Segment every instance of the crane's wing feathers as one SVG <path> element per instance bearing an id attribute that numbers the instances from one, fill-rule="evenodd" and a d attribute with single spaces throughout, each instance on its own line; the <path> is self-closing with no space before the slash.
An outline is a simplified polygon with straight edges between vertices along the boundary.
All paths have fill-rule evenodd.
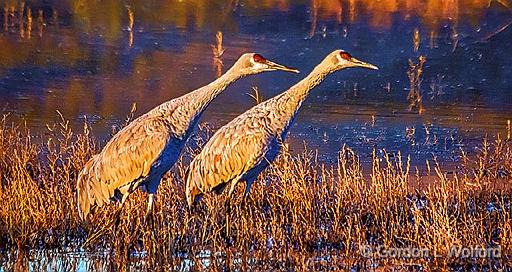
<path id="1" fill-rule="evenodd" d="M 189 186 L 188 190 L 192 190 L 197 187 L 201 193 L 205 193 L 214 190 L 214 188 L 223 188 L 223 184 L 227 185 L 231 181 L 236 182 L 248 171 L 253 168 L 265 159 L 265 155 L 270 147 L 270 142 L 275 138 L 273 134 L 266 130 L 263 124 L 267 121 L 263 112 L 254 112 L 251 114 L 247 113 L 235 119 L 215 133 L 199 155 L 195 158 L 191 164 L 188 178 Z"/>
<path id="2" fill-rule="evenodd" d="M 99 154 L 94 156 L 86 165 L 79 175 L 78 182 L 78 194 L 81 211 L 84 218 L 89 211 L 91 205 L 96 205 L 100 206 L 109 201 L 114 195 L 116 189 L 120 191 L 122 194 L 126 193 L 132 182 L 136 182 L 147 176 L 150 171 L 153 164 L 158 158 L 168 141 L 170 133 L 167 125 L 160 119 L 146 116 L 143 121 L 141 118 L 135 120 L 116 134 L 107 144 Z"/>
<path id="3" fill-rule="evenodd" d="M 164 149 L 169 137 L 166 126 L 160 119 L 154 119 L 136 123 L 121 133 L 117 134 L 115 138 L 109 143 L 99 155 L 100 160 L 95 165 L 95 172 L 101 174 L 101 178 L 104 183 L 109 184 L 109 190 L 113 190 L 121 187 L 141 177 L 147 176 L 153 164 Z"/>

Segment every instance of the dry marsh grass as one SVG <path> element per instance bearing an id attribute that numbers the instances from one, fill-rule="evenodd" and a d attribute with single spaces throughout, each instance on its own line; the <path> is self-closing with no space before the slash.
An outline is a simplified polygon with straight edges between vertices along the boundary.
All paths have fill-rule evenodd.
<path id="1" fill-rule="evenodd" d="M 207 196 L 191 211 L 186 207 L 183 179 L 187 158 L 197 151 L 211 132 L 207 129 L 201 130 L 202 136 L 194 138 L 184 157 L 161 184 L 156 199 L 153 224 L 144 219 L 146 195 L 138 191 L 130 197 L 123 210 L 117 231 L 109 231 L 83 251 L 79 248 L 89 234 L 101 229 L 119 206 L 113 205 L 94 211 L 88 222 L 80 221 L 76 207 L 75 186 L 77 174 L 88 158 L 100 147 L 85 125 L 81 131 L 73 131 L 66 120 L 48 127 L 47 136 L 34 135 L 25 126 L 11 123 L 5 116 L 0 123 L 0 264 L 7 270 L 27 270 L 30 258 L 32 269 L 78 270 L 78 256 L 87 256 L 86 268 L 91 271 L 136 269 L 145 270 L 200 270 L 323 270 L 344 269 L 367 270 L 381 267 L 431 270 L 438 268 L 510 269 L 512 248 L 511 197 L 512 150 L 510 142 L 496 138 L 493 142 L 485 140 L 477 154 L 461 153 L 461 161 L 456 171 L 448 175 L 435 162 L 432 166 L 433 177 L 415 176 L 408 158 L 396 155 L 373 153 L 373 163 L 365 170 L 356 153 L 342 146 L 336 166 L 318 163 L 316 152 L 307 150 L 296 156 L 285 151 L 254 185 L 246 202 L 242 203 L 241 188 L 233 201 L 230 215 L 224 208 L 226 194 Z M 365 249 L 378 247 L 393 248 L 423 248 L 442 257 L 406 258 L 383 258 L 364 255 Z M 457 258 L 449 254 L 454 246 L 500 247 L 501 258 Z M 228 216 L 230 226 L 229 237 L 225 231 L 225 223 Z M 417 186 L 425 180 L 429 180 L 427 185 Z"/>

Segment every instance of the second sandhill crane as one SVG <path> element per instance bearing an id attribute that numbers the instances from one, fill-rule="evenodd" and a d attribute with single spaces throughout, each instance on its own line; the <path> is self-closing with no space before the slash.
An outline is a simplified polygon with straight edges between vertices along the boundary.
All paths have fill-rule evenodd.
<path id="1" fill-rule="evenodd" d="M 267 71 L 279 70 L 293 72 L 298 72 L 297 70 L 272 62 L 255 53 L 247 53 L 242 55 L 230 69 L 223 75 L 209 84 L 185 95 L 162 104 L 136 119 L 121 130 L 108 142 L 101 152 L 90 159 L 79 174 L 77 183 L 78 205 L 81 218 L 86 218 L 93 205 L 101 206 L 107 203 L 112 199 L 121 199 L 123 204 L 131 192 L 140 187 L 149 193 L 147 215 L 151 213 L 154 195 L 163 176 L 177 161 L 186 141 L 189 137 L 202 113 L 214 98 L 224 91 L 233 82 L 243 77 Z"/>
<path id="2" fill-rule="evenodd" d="M 200 195 L 213 191 L 220 192 L 225 188 L 229 186 L 228 201 L 235 189 L 238 182 L 246 181 L 245 196 L 247 195 L 253 182 L 258 176 L 275 158 L 279 152 L 283 141 L 287 134 L 289 128 L 302 104 L 312 89 L 316 86 L 329 74 L 342 69 L 352 67 L 362 67 L 372 69 L 379 69 L 375 66 L 358 60 L 342 50 L 336 50 L 330 54 L 305 78 L 285 92 L 275 97 L 257 105 L 236 118 L 218 130 L 207 143 L 199 154 L 192 161 L 187 172 L 186 181 L 186 196 L 189 207 L 193 204 Z"/>

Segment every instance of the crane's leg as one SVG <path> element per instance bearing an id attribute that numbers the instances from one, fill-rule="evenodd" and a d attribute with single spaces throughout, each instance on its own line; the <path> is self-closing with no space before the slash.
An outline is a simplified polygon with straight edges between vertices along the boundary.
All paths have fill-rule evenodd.
<path id="1" fill-rule="evenodd" d="M 245 180 L 245 188 L 243 196 L 241 203 L 241 206 L 243 210 L 246 210 L 247 208 L 248 195 L 249 195 L 251 187 L 256 178 L 250 177 Z"/>
<path id="2" fill-rule="evenodd" d="M 114 232 L 116 231 L 118 226 L 120 222 L 120 218 L 122 210 L 128 197 L 131 194 L 127 192 L 127 193 L 123 195 L 121 202 L 121 204 L 120 208 L 116 211 L 115 216 Z"/>
<path id="3" fill-rule="evenodd" d="M 245 185 L 246 183 L 243 199 L 243 203 L 245 204 L 252 185 L 255 179 L 256 178 L 251 178 L 247 179 Z"/>
<path id="4" fill-rule="evenodd" d="M 148 196 L 148 204 L 146 214 L 146 219 L 148 219 L 152 216 L 154 201 L 154 193 L 149 193 Z"/>
<path id="5" fill-rule="evenodd" d="M 154 202 L 154 198 L 155 194 L 153 193 L 148 193 L 148 204 L 146 213 L 145 218 L 149 228 L 149 230 L 152 236 L 153 241 L 155 242 L 157 241 L 156 237 L 157 237 L 156 231 L 157 231 L 155 227 L 153 210 Z"/>
<path id="6" fill-rule="evenodd" d="M 120 222 L 120 216 L 125 203 L 127 199 L 130 194 L 129 192 L 125 193 L 122 198 L 120 207 L 119 207 L 111 218 L 111 220 L 98 231 L 88 237 L 82 246 L 84 248 L 85 248 L 90 244 L 95 241 L 107 230 L 113 226 L 113 230 L 114 236 L 117 232 L 117 228 Z"/>
<path id="7" fill-rule="evenodd" d="M 225 218 L 226 218 L 225 222 L 226 243 L 227 244 L 229 245 L 230 243 L 230 229 L 229 225 L 230 223 L 231 209 L 230 198 L 229 195 L 225 202 L 225 209 L 226 213 Z"/>
<path id="8" fill-rule="evenodd" d="M 226 236 L 226 242 L 229 246 L 230 242 L 230 230 L 229 226 L 230 222 L 229 221 L 231 214 L 231 203 L 232 194 L 234 191 L 236 187 L 238 181 L 231 181 L 231 185 L 227 198 L 225 202 L 225 206 L 226 216 L 225 214 L 226 222 L 225 228 Z"/>
<path id="9" fill-rule="evenodd" d="M 148 226 L 148 230 L 150 231 L 152 240 L 156 242 L 157 240 L 157 230 L 155 226 L 154 207 L 155 197 L 158 187 L 162 180 L 162 174 L 156 174 L 147 178 L 145 182 L 145 188 L 148 194 L 148 199 L 147 208 L 145 216 L 145 219 Z"/>
<path id="10" fill-rule="evenodd" d="M 237 183 L 238 185 L 238 180 L 233 180 L 232 182 L 231 180 L 230 189 L 228 193 L 228 199 L 230 199 L 233 193 L 236 188 Z"/>
<path id="11" fill-rule="evenodd" d="M 119 209 L 116 211 L 115 215 L 115 219 L 113 229 L 113 234 L 115 238 L 115 240 L 118 240 L 117 236 L 118 232 L 117 230 L 121 220 L 121 214 L 124 206 L 126 202 L 128 197 L 131 193 L 132 192 L 127 192 L 127 193 L 123 195 Z"/>
<path id="12" fill-rule="evenodd" d="M 150 176 L 152 177 L 148 177 L 145 183 L 145 187 L 146 191 L 148 194 L 148 204 L 146 214 L 145 216 L 146 220 L 152 220 L 153 212 L 154 200 L 158 187 L 161 182 L 162 178 L 162 176 Z"/>

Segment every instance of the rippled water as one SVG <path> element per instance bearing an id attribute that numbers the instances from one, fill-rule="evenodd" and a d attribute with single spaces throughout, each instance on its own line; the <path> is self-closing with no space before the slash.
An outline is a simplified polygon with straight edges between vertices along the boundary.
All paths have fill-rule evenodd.
<path id="1" fill-rule="evenodd" d="M 2 1 L 0 14 L 0 109 L 15 116 L 24 118 L 34 131 L 44 131 L 46 123 L 58 120 L 57 109 L 78 128 L 86 119 L 101 139 L 108 140 L 112 126 L 121 124 L 130 111 L 132 103 L 137 103 L 137 116 L 165 101 L 184 94 L 215 79 L 219 68 L 214 61 L 211 45 L 216 43 L 215 33 L 222 30 L 224 54 L 222 58 L 224 72 L 243 52 L 258 52 L 272 60 L 299 68 L 303 72 L 298 75 L 276 72 L 243 79 L 227 89 L 209 108 L 202 119 L 217 128 L 255 104 L 248 94 L 255 86 L 266 100 L 288 88 L 303 77 L 332 50 L 342 48 L 358 58 L 380 66 L 378 71 L 358 69 L 341 71 L 328 77 L 307 99 L 288 139 L 293 151 L 301 150 L 305 141 L 309 147 L 318 149 L 322 160 L 333 161 L 343 143 L 354 149 L 367 161 L 373 148 L 410 154 L 415 161 L 422 162 L 435 156 L 444 161 L 455 161 L 460 147 L 471 149 L 486 135 L 507 134 L 507 120 L 512 119 L 512 57 L 510 53 L 512 13 L 508 1 L 389 1 L 354 0 L 330 1 L 129 1 L 93 1 L 65 1 L 25 1 L 24 6 L 16 1 Z M 424 111 L 421 115 L 408 109 L 408 59 L 416 61 L 420 55 L 426 56 L 422 86 Z M 419 49 L 415 53 L 413 38 L 416 29 L 419 35 Z M 130 28 L 130 14 L 133 14 L 133 28 Z"/>

